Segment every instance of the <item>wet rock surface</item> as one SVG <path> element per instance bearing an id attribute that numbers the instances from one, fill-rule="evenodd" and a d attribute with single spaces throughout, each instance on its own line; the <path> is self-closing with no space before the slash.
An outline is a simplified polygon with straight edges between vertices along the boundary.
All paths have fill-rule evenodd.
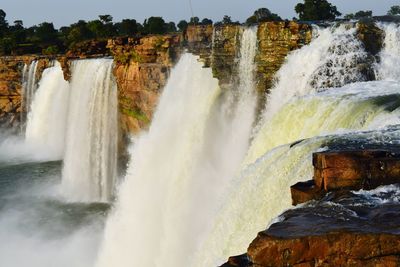
<path id="1" fill-rule="evenodd" d="M 338 191 L 330 193 L 319 201 L 312 201 L 285 212 L 279 217 L 280 221 L 271 225 L 269 229 L 259 233 L 257 237 L 249 246 L 247 254 L 231 258 L 224 266 L 238 266 L 242 267 L 259 266 L 369 266 L 400 266 L 400 185 L 395 185 L 383 186 L 371 191 Z"/>

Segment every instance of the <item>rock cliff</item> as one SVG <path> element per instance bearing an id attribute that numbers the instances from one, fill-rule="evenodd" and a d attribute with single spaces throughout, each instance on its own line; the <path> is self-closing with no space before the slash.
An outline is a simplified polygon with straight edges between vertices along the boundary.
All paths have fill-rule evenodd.
<path id="1" fill-rule="evenodd" d="M 38 72 L 39 77 L 42 71 L 49 63 L 51 59 L 57 59 L 63 68 L 65 80 L 69 80 L 71 60 L 82 58 L 112 56 L 115 60 L 114 74 L 119 90 L 120 123 L 123 136 L 134 134 L 147 127 L 152 117 L 160 91 L 166 83 L 170 71 L 178 59 L 180 54 L 186 49 L 190 52 L 199 56 L 205 67 L 212 67 L 213 75 L 218 79 L 222 89 L 227 90 L 237 81 L 238 58 L 243 27 L 239 25 L 221 25 L 217 26 L 207 25 L 190 25 L 184 33 L 128 38 L 119 38 L 108 40 L 89 41 L 76 45 L 64 55 L 48 57 L 42 56 L 35 56 L 0 58 L 0 65 L 1 73 L 0 80 L 1 88 L 0 119 L 9 125 L 15 125 L 18 121 L 20 109 L 21 83 L 21 75 L 23 64 L 28 63 L 34 59 L 39 59 Z M 287 22 L 263 22 L 258 25 L 258 51 L 256 57 L 256 71 L 257 89 L 261 103 L 274 82 L 274 76 L 284 62 L 288 53 L 309 43 L 312 35 L 312 27 L 307 24 L 285 21 Z M 360 24 L 358 35 L 371 55 L 376 55 L 382 46 L 382 32 L 373 24 Z"/>

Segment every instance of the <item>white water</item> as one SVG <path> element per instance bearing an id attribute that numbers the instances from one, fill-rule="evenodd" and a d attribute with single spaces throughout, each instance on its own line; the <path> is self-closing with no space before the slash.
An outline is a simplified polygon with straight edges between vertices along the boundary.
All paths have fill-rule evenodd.
<path id="1" fill-rule="evenodd" d="M 213 229 L 196 258 L 197 266 L 216 266 L 224 261 L 227 257 L 243 253 L 259 231 L 263 231 L 273 219 L 286 209 L 291 208 L 290 186 L 299 181 L 312 179 L 311 155 L 326 143 L 331 137 L 317 137 L 331 133 L 340 133 L 358 130 L 380 129 L 386 126 L 400 124 L 400 83 L 387 81 L 375 82 L 355 82 L 363 79 L 354 66 L 354 62 L 365 57 L 365 53 L 358 40 L 354 40 L 354 29 L 336 28 L 319 31 L 318 36 L 311 44 L 289 55 L 285 64 L 277 74 L 278 81 L 268 98 L 268 102 L 259 131 L 252 143 L 243 167 L 233 185 L 230 194 L 215 220 Z M 334 88 L 318 93 L 321 85 L 342 85 L 351 81 L 355 83 L 339 88 Z M 305 138 L 312 138 L 292 147 L 286 144 Z M 344 44 L 346 49 L 340 48 Z"/>
<path id="2" fill-rule="evenodd" d="M 322 128 L 315 125 L 314 130 L 307 133 L 308 128 L 301 125 L 302 122 L 296 119 L 296 115 L 299 111 L 289 114 L 282 113 L 281 118 L 273 118 L 280 109 L 293 98 L 317 92 L 322 88 L 327 86 L 332 87 L 339 87 L 351 82 L 362 81 L 363 77 L 359 72 L 355 64 L 365 58 L 366 54 L 359 40 L 355 37 L 356 29 L 347 25 L 342 25 L 336 28 L 317 29 L 316 38 L 308 45 L 291 53 L 287 58 L 285 63 L 278 72 L 276 76 L 277 82 L 267 97 L 267 102 L 257 134 L 249 151 L 245 163 L 251 163 L 270 149 L 277 146 L 298 140 L 298 139 L 310 137 L 326 131 L 330 129 L 334 129 L 336 125 L 331 125 L 329 129 Z M 281 138 L 282 133 L 276 132 L 272 135 L 271 131 L 274 131 L 275 124 L 281 124 L 288 128 L 299 127 L 296 133 L 294 129 L 286 134 L 286 138 Z M 309 115 L 317 110 L 312 111 L 310 106 Z M 301 123 L 293 125 L 297 121 Z M 280 123 L 279 119 L 284 119 Z M 301 134 L 296 134 L 301 130 Z"/>
<path id="3" fill-rule="evenodd" d="M 400 27 L 398 24 L 394 24 L 379 24 L 380 28 L 384 31 L 385 35 L 384 41 L 383 48 L 380 54 L 381 62 L 377 66 L 376 70 L 378 79 L 385 80 L 393 80 L 400 81 L 400 68 L 398 67 L 400 64 Z"/>
<path id="4" fill-rule="evenodd" d="M 54 66 L 46 69 L 43 73 L 37 90 L 28 115 L 25 137 L 25 146 L 35 150 L 40 150 L 40 153 L 46 154 L 48 158 L 57 159 L 62 159 L 64 152 L 64 143 L 68 105 L 69 93 L 69 85 L 64 79 L 63 72 L 58 61 Z"/>
<path id="5" fill-rule="evenodd" d="M 29 113 L 34 94 L 37 88 L 37 83 L 36 79 L 37 71 L 38 61 L 34 60 L 29 65 L 25 64 L 23 69 L 22 78 L 22 109 L 27 113 Z"/>
<path id="6" fill-rule="evenodd" d="M 117 89 L 112 77 L 112 69 L 113 61 L 109 59 L 96 59 L 94 60 L 80 60 L 73 62 L 72 71 L 72 78 L 70 86 L 70 99 L 68 105 L 68 116 L 65 143 L 65 152 L 62 176 L 62 191 L 69 201 L 109 201 L 112 197 L 116 178 L 117 138 Z"/>
<path id="7" fill-rule="evenodd" d="M 339 133 L 350 132 L 344 128 L 356 130 L 363 129 L 381 129 L 386 126 L 400 123 L 400 84 L 392 82 L 367 82 L 365 83 L 354 83 L 344 87 L 293 99 L 281 108 L 269 122 L 268 138 L 253 144 L 267 151 L 250 164 L 246 165 L 241 171 L 229 197 L 215 220 L 214 228 L 198 257 L 199 266 L 215 266 L 222 263 L 227 257 L 244 253 L 250 243 L 256 236 L 257 232 L 264 230 L 274 217 L 291 207 L 290 186 L 297 182 L 311 179 L 313 170 L 311 157 L 312 153 L 320 149 L 331 137 L 317 137 L 322 133 L 334 131 Z M 270 148 L 276 142 L 283 142 L 302 139 L 303 136 L 318 136 L 306 140 L 292 147 L 288 144 Z M 386 95 L 388 99 L 381 100 Z M 388 98 L 394 99 L 392 103 Z"/>
<path id="8" fill-rule="evenodd" d="M 117 204 L 112 215 L 107 222 L 103 247 L 100 253 L 97 266 L 107 267 L 112 266 L 158 266 L 162 265 L 170 267 L 169 262 L 159 262 L 159 257 L 164 254 L 163 250 L 169 248 L 160 246 L 162 242 L 180 242 L 180 238 L 190 236 L 195 238 L 185 224 L 183 220 L 174 225 L 176 236 L 173 240 L 164 241 L 166 232 L 165 225 L 166 220 L 173 220 L 189 209 L 184 205 L 188 205 L 186 193 L 191 184 L 189 177 L 202 148 L 207 120 L 210 114 L 212 105 L 219 94 L 217 80 L 213 78 L 210 69 L 203 69 L 196 57 L 186 54 L 181 59 L 174 69 L 162 95 L 151 126 L 148 133 L 143 135 L 136 141 L 131 154 L 131 160 L 126 178 L 119 191 Z M 186 247 L 181 247 L 181 251 L 174 251 L 169 261 L 179 261 L 186 257 Z M 168 203 L 174 199 L 180 200 L 174 211 L 169 210 Z M 175 247 L 175 243 L 170 244 Z"/>
<path id="9" fill-rule="evenodd" d="M 256 28 L 244 30 L 241 44 L 239 69 L 241 73 L 238 86 L 220 96 L 217 81 L 213 79 L 210 69 L 204 69 L 193 55 L 184 55 L 174 70 L 162 96 L 149 133 L 139 138 L 133 148 L 131 162 L 125 183 L 121 187 L 115 212 L 108 222 L 103 245 L 97 266 L 133 266 L 188 266 L 204 237 L 208 235 L 213 217 L 217 215 L 222 198 L 248 148 L 257 99 L 254 90 L 254 62 L 257 46 Z"/>

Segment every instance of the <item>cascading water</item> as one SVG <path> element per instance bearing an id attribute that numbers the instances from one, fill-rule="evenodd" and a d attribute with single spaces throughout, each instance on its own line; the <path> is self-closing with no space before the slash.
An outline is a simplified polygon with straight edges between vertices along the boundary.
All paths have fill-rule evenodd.
<path id="1" fill-rule="evenodd" d="M 96 59 L 94 60 L 80 60 L 73 62 L 72 71 L 72 78 L 70 86 L 70 100 L 68 104 L 68 116 L 65 143 L 65 149 L 64 164 L 62 174 L 62 192 L 70 201 L 109 201 L 112 196 L 116 177 L 117 141 L 117 89 L 112 77 L 113 59 Z"/>
<path id="2" fill-rule="evenodd" d="M 215 226 L 197 261 L 197 266 L 216 266 L 229 256 L 243 253 L 259 231 L 263 230 L 272 219 L 291 206 L 290 186 L 299 181 L 309 180 L 312 176 L 311 154 L 319 149 L 331 137 L 314 137 L 297 144 L 288 144 L 267 149 L 267 152 L 248 165 L 243 168 L 228 200 L 215 221 Z M 391 82 L 353 83 L 342 88 L 336 88 L 330 91 L 317 93 L 294 99 L 282 107 L 270 121 L 270 131 L 267 135 L 273 140 L 265 140 L 257 145 L 269 147 L 275 142 L 275 138 L 282 142 L 301 139 L 302 135 L 311 136 L 334 130 L 346 128 L 357 129 L 379 129 L 388 125 L 400 123 L 400 84 Z"/>
<path id="3" fill-rule="evenodd" d="M 31 108 L 31 104 L 33 100 L 33 97 L 37 87 L 36 77 L 37 71 L 38 61 L 34 60 L 29 65 L 25 64 L 22 73 L 22 94 L 21 109 L 22 109 L 21 116 L 21 120 L 22 124 L 26 124 L 26 115 L 30 112 Z"/>
<path id="4" fill-rule="evenodd" d="M 373 82 L 358 82 L 365 79 L 358 71 L 356 63 L 365 57 L 365 52 L 354 34 L 354 29 L 342 26 L 338 28 L 321 30 L 311 44 L 291 54 L 277 75 L 278 82 L 271 92 L 259 130 L 251 145 L 246 159 L 224 207 L 215 219 L 213 229 L 197 255 L 194 266 L 215 266 L 222 263 L 228 256 L 242 254 L 258 232 L 264 229 L 279 213 L 291 207 L 290 186 L 299 181 L 311 179 L 312 175 L 311 154 L 321 148 L 330 137 L 317 137 L 329 133 L 341 133 L 364 129 L 377 129 L 400 122 L 400 85 L 396 82 L 385 81 Z M 320 85 L 342 85 L 349 82 L 355 82 L 344 87 L 320 90 Z M 297 144 L 289 144 L 303 138 L 311 138 Z M 346 43 L 346 49 L 339 48 Z M 336 53 L 341 50 L 347 53 Z M 349 74 L 347 79 L 345 73 Z"/>
<path id="5" fill-rule="evenodd" d="M 132 154 L 132 159 L 126 179 L 119 193 L 119 200 L 115 212 L 108 222 L 103 245 L 97 266 L 109 266 L 113 264 L 120 266 L 189 266 L 195 252 L 209 232 L 212 220 L 216 215 L 223 195 L 248 148 L 257 99 L 254 90 L 254 61 L 257 45 L 257 28 L 244 29 L 239 58 L 240 81 L 237 87 L 221 95 L 218 86 L 209 69 L 204 69 L 193 55 L 184 55 L 174 70 L 162 96 L 150 130 L 135 143 Z"/>
<path id="6" fill-rule="evenodd" d="M 68 82 L 65 81 L 60 64 L 56 62 L 53 67 L 48 68 L 43 72 L 41 81 L 37 90 L 29 112 L 25 135 L 25 145 L 35 150 L 40 149 L 41 153 L 45 154 L 49 157 L 55 159 L 61 159 L 64 152 L 64 139 L 65 135 L 69 92 Z"/>
<path id="7" fill-rule="evenodd" d="M 166 263 L 159 262 L 155 255 L 159 256 L 162 252 L 161 242 L 165 235 L 164 222 L 170 217 L 177 216 L 186 204 L 183 193 L 190 182 L 187 178 L 192 171 L 196 159 L 201 149 L 207 119 L 211 111 L 211 107 L 219 93 L 217 81 L 213 78 L 210 69 L 204 69 L 193 55 L 185 54 L 174 69 L 162 95 L 149 132 L 140 137 L 135 143 L 131 155 L 131 160 L 126 178 L 118 193 L 118 201 L 114 211 L 107 223 L 103 245 L 97 265 L 107 267 L 112 265 L 121 266 L 158 266 Z M 175 208 L 177 213 L 167 214 L 165 203 L 169 198 L 168 193 L 180 201 L 180 205 Z M 186 230 L 180 225 L 175 225 L 177 234 L 182 235 Z M 180 252 L 170 256 L 178 259 L 184 256 Z M 176 237 L 175 241 L 180 242 Z"/>
<path id="8" fill-rule="evenodd" d="M 397 24 L 379 24 L 380 28 L 384 31 L 385 35 L 384 41 L 383 48 L 380 54 L 380 64 L 377 64 L 376 70 L 378 79 L 385 80 L 391 80 L 400 81 L 400 68 L 396 67 L 400 65 L 400 26 Z"/>
<path id="9" fill-rule="evenodd" d="M 267 100 L 267 105 L 263 113 L 263 117 L 259 125 L 258 132 L 248 153 L 245 163 L 251 163 L 270 149 L 283 144 L 295 141 L 301 138 L 311 137 L 319 133 L 314 131 L 307 134 L 306 129 L 298 129 L 303 131 L 301 135 L 291 134 L 291 138 L 280 138 L 281 133 L 275 136 L 271 136 L 273 116 L 282 108 L 282 106 L 295 97 L 306 95 L 320 90 L 325 87 L 339 87 L 351 82 L 361 81 L 366 80 L 356 65 L 366 59 L 366 54 L 359 40 L 355 37 L 356 29 L 350 25 L 342 25 L 338 27 L 323 29 L 316 28 L 317 32 L 316 37 L 310 44 L 290 54 L 285 63 L 277 73 L 277 83 L 271 90 Z M 319 128 L 321 132 L 326 132 L 328 129 Z M 289 124 L 286 124 L 287 127 L 293 127 Z M 288 120 L 292 119 L 284 115 Z M 280 122 L 276 120 L 275 124 Z M 331 129 L 334 129 L 333 124 Z"/>

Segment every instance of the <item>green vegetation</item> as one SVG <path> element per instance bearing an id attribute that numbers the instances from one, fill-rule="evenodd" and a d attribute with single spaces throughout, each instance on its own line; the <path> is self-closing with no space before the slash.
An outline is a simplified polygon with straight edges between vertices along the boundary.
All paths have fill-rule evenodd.
<path id="1" fill-rule="evenodd" d="M 0 8 L 0 55 L 30 54 L 36 53 L 51 54 L 64 53 L 68 50 L 72 50 L 84 43 L 94 39 L 106 43 L 108 38 L 121 37 L 138 37 L 150 34 L 162 34 L 180 31 L 185 32 L 189 25 L 212 25 L 213 21 L 207 18 L 191 17 L 188 21 L 184 20 L 180 20 L 178 24 L 171 22 L 167 22 L 161 17 L 150 17 L 141 24 L 134 19 L 124 19 L 119 22 L 113 22 L 113 17 L 107 14 L 99 15 L 97 19 L 89 21 L 80 20 L 73 24 L 56 29 L 52 22 L 45 22 L 26 28 L 23 24 L 23 20 L 15 20 L 13 25 L 10 25 L 6 19 L 6 13 Z M 323 20 L 333 20 L 341 15 L 337 8 L 326 0 L 303 0 L 295 6 L 295 10 L 298 15 L 300 20 L 312 21 Z M 251 25 L 267 21 L 282 21 L 282 18 L 277 14 L 273 13 L 267 8 L 259 8 L 245 22 L 246 25 Z M 354 14 L 346 14 L 345 19 L 359 19 L 368 17 L 372 17 L 372 11 L 359 11 Z M 230 16 L 225 15 L 221 21 L 214 23 L 214 25 L 218 25 L 241 24 L 237 21 L 233 21 Z M 135 55 L 129 53 L 120 56 L 119 61 L 124 62 L 131 60 L 139 62 L 142 60 Z M 400 5 L 395 5 L 388 11 L 388 15 L 400 15 Z"/>
<path id="2" fill-rule="evenodd" d="M 148 117 L 139 110 L 135 110 L 123 108 L 121 110 L 123 114 L 127 115 L 145 123 L 148 123 L 150 121 Z"/>
<path id="3" fill-rule="evenodd" d="M 372 11 L 359 11 L 353 14 L 353 13 L 348 14 L 343 17 L 346 19 L 358 19 L 372 17 Z"/>
<path id="4" fill-rule="evenodd" d="M 390 15 L 400 15 L 400 5 L 395 5 L 394 7 L 393 5 L 390 9 L 387 14 Z"/>
<path id="5" fill-rule="evenodd" d="M 276 14 L 271 12 L 269 9 L 265 8 L 261 8 L 257 10 L 256 10 L 253 15 L 246 20 L 246 24 L 249 25 L 255 24 L 260 22 L 271 21 L 282 21 L 281 17 L 280 16 Z"/>
<path id="6" fill-rule="evenodd" d="M 114 37 L 133 37 L 150 34 L 163 34 L 169 32 L 176 32 L 177 30 L 174 22 L 166 22 L 160 17 L 149 17 L 142 25 L 133 19 L 124 19 L 120 22 L 113 23 L 113 17 L 110 15 L 99 15 L 99 19 L 88 21 L 81 20 L 68 26 L 61 27 L 58 31 L 51 22 L 45 22 L 28 28 L 24 28 L 22 20 L 16 20 L 13 25 L 9 25 L 6 19 L 6 13 L 0 8 L 0 55 L 38 53 L 51 54 L 62 53 L 78 44 L 92 39 L 103 40 Z M 134 58 L 134 55 L 128 55 L 129 59 Z"/>
<path id="7" fill-rule="evenodd" d="M 299 16 L 300 20 L 312 21 L 325 20 L 333 20 L 337 17 L 341 16 L 341 13 L 338 11 L 336 6 L 334 6 L 326 0 L 304 0 L 304 3 L 300 3 L 295 6 L 295 11 Z"/>

